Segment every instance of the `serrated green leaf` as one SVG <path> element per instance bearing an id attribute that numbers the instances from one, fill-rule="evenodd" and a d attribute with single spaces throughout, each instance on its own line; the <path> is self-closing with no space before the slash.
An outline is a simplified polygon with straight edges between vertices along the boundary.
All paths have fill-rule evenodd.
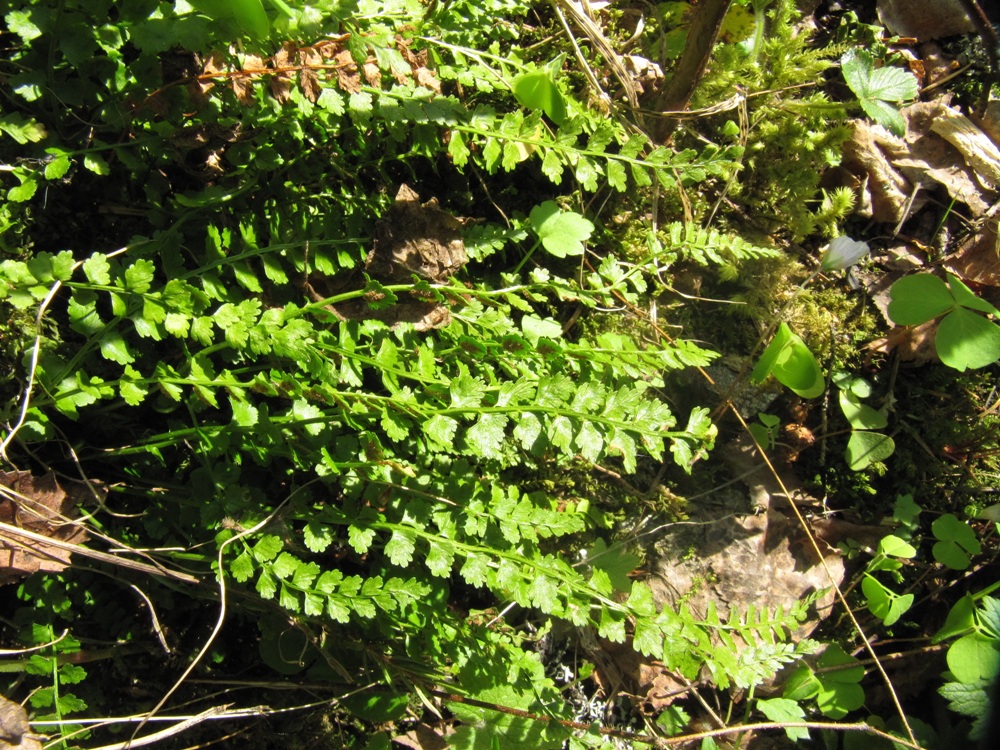
<path id="1" fill-rule="evenodd" d="M 422 425 L 422 429 L 425 435 L 434 443 L 440 447 L 449 449 L 453 447 L 458 424 L 457 420 L 450 417 L 438 414 L 426 421 Z"/>
<path id="2" fill-rule="evenodd" d="M 947 700 L 950 709 L 962 715 L 980 719 L 991 715 L 991 704 L 988 692 L 990 684 L 987 680 L 978 680 L 970 683 L 954 682 L 949 682 L 940 687 L 938 693 Z"/>
<path id="3" fill-rule="evenodd" d="M 26 202 L 32 199 L 37 191 L 38 185 L 37 181 L 26 175 L 19 174 L 15 171 L 15 176 L 20 180 L 20 184 L 14 187 L 8 189 L 6 197 L 13 202 Z"/>
<path id="4" fill-rule="evenodd" d="M 5 133 L 15 140 L 19 145 L 24 145 L 30 142 L 37 142 L 44 139 L 47 135 L 46 127 L 32 118 L 26 118 L 18 112 L 11 112 L 0 117 L 0 133 Z M 7 15 L 6 20 L 10 20 L 11 14 Z"/>
<path id="5" fill-rule="evenodd" d="M 503 414 L 491 413 L 483 413 L 479 418 L 466 432 L 466 441 L 476 454 L 488 458 L 495 458 L 499 457 L 505 436 L 505 430 L 510 418 Z"/>
<path id="6" fill-rule="evenodd" d="M 303 531 L 303 540 L 306 547 L 311 551 L 317 554 L 324 552 L 334 541 L 334 534 L 330 527 L 315 520 L 311 520 L 305 527 Z"/>
<path id="7" fill-rule="evenodd" d="M 86 170 L 101 176 L 106 176 L 110 174 L 110 168 L 103 156 L 95 152 L 89 152 L 84 155 L 83 163 Z"/>
<path id="8" fill-rule="evenodd" d="M 140 259 L 126 269 L 124 274 L 125 288 L 138 294 L 144 294 L 150 289 L 155 273 L 155 266 L 150 260 Z"/>
<path id="9" fill-rule="evenodd" d="M 408 566 L 412 561 L 415 548 L 415 536 L 412 531 L 404 529 L 395 529 L 384 550 L 385 554 L 393 564 L 402 567 Z"/>
<path id="10" fill-rule="evenodd" d="M 253 558 L 249 551 L 244 551 L 231 562 L 230 567 L 230 571 L 235 580 L 243 584 L 252 577 L 254 569 Z"/>
<path id="11" fill-rule="evenodd" d="M 479 407 L 486 392 L 485 384 L 480 379 L 464 374 L 452 380 L 449 388 L 452 408 L 471 409 Z"/>
<path id="12" fill-rule="evenodd" d="M 795 722 L 803 722 L 805 718 L 805 713 L 802 707 L 793 700 L 786 698 L 774 698 L 763 700 L 758 700 L 756 706 L 770 721 L 778 723 Z M 809 731 L 804 727 L 785 727 L 785 733 L 793 741 L 809 739 Z"/>
<path id="13" fill-rule="evenodd" d="M 69 158 L 65 156 L 60 156 L 46 163 L 44 171 L 45 178 L 49 180 L 59 180 L 68 172 L 72 164 Z"/>
<path id="14" fill-rule="evenodd" d="M 348 527 L 348 544 L 360 555 L 365 554 L 369 549 L 376 535 L 375 529 L 361 527 L 353 524 Z"/>
<path id="15" fill-rule="evenodd" d="M 271 568 L 274 575 L 282 579 L 289 579 L 301 564 L 303 563 L 289 552 L 283 550 L 273 562 Z"/>
<path id="16" fill-rule="evenodd" d="M 265 535 L 259 539 L 252 549 L 253 556 L 259 563 L 267 563 L 276 557 L 283 548 L 284 545 L 281 539 L 275 535 Z"/>
<path id="17" fill-rule="evenodd" d="M 258 423 L 259 416 L 259 412 L 257 408 L 248 402 L 231 399 L 232 417 L 233 423 L 239 427 L 251 427 Z"/>
<path id="18" fill-rule="evenodd" d="M 455 558 L 453 550 L 448 546 L 436 540 L 429 541 L 429 551 L 427 556 L 425 562 L 432 575 L 440 577 L 446 577 L 450 575 Z"/>
<path id="19" fill-rule="evenodd" d="M 107 286 L 111 284 L 110 269 L 110 264 L 105 254 L 97 253 L 87 259 L 83 264 L 83 270 L 90 282 L 99 285 Z"/>
<path id="20" fill-rule="evenodd" d="M 104 358 L 122 365 L 132 364 L 135 360 L 120 332 L 114 329 L 108 328 L 99 340 L 100 351 Z"/>
<path id="21" fill-rule="evenodd" d="M 255 587 L 257 592 L 263 599 L 268 600 L 273 598 L 277 592 L 278 582 L 270 572 L 268 568 L 262 568 Z"/>

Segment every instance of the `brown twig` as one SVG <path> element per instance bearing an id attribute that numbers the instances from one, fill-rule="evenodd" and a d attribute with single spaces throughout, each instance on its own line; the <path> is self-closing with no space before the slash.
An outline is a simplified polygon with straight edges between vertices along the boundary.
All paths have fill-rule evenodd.
<path id="1" fill-rule="evenodd" d="M 684 50 L 669 80 L 654 99 L 652 108 L 660 112 L 686 110 L 696 87 L 703 76 L 726 14 L 733 0 L 705 0 L 698 5 L 688 32 Z M 649 125 L 655 142 L 664 143 L 671 137 L 679 122 L 676 117 L 658 118 Z"/>

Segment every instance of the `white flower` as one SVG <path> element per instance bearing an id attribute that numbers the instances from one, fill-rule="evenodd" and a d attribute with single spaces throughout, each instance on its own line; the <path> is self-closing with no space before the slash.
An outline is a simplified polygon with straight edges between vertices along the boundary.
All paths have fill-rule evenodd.
<path id="1" fill-rule="evenodd" d="M 870 252 L 869 246 L 864 242 L 856 241 L 846 236 L 840 236 L 831 241 L 824 252 L 821 262 L 822 269 L 826 271 L 846 269 L 856 264 Z"/>

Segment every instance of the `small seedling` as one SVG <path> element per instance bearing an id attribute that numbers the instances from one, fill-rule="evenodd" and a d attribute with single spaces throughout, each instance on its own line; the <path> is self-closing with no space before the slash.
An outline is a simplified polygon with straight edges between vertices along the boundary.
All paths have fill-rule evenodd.
<path id="1" fill-rule="evenodd" d="M 764 413 L 758 413 L 758 422 L 749 424 L 749 429 L 753 437 L 759 446 L 768 451 L 773 450 L 776 443 L 777 434 L 780 423 L 780 419 L 776 416 Z"/>
<path id="2" fill-rule="evenodd" d="M 887 427 L 888 421 L 884 410 L 877 410 L 865 404 L 861 400 L 870 396 L 872 391 L 869 383 L 862 378 L 857 378 L 847 373 L 839 373 L 833 377 L 833 382 L 840 389 L 839 400 L 842 411 L 853 429 L 845 451 L 845 459 L 852 470 L 859 471 L 874 462 L 881 461 L 891 456 L 896 448 L 892 437 L 874 431 Z"/>
<path id="3" fill-rule="evenodd" d="M 970 556 L 981 553 L 981 546 L 972 528 L 951 514 L 946 514 L 934 521 L 931 527 L 934 537 L 938 540 L 931 551 L 935 559 L 950 568 L 957 570 L 964 570 L 968 568 L 970 563 Z"/>
<path id="4" fill-rule="evenodd" d="M 976 296 L 965 284 L 952 274 L 947 275 L 948 283 L 931 274 L 923 273 L 902 278 L 893 284 L 890 290 L 891 301 L 888 308 L 888 317 L 898 325 L 918 325 L 937 318 L 941 318 L 935 338 L 935 348 L 942 363 L 959 371 L 981 368 L 1000 359 L 1000 327 L 979 313 L 1000 317 L 1000 310 Z"/>
<path id="5" fill-rule="evenodd" d="M 873 572 L 886 571 L 898 581 L 901 577 L 899 571 L 902 566 L 901 559 L 911 559 L 916 556 L 916 549 L 906 541 L 894 535 L 888 535 L 881 540 L 876 555 L 868 566 L 862 582 L 862 591 L 867 599 L 869 611 L 884 622 L 887 627 L 897 622 L 904 613 L 910 609 L 914 600 L 914 594 L 901 595 L 884 585 L 874 577 Z"/>

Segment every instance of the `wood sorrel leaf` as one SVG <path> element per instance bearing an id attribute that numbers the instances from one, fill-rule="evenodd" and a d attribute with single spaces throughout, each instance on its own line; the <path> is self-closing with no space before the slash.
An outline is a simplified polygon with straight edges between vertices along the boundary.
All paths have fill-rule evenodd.
<path id="1" fill-rule="evenodd" d="M 861 430 L 852 433 L 845 451 L 845 457 L 851 470 L 859 471 L 874 462 L 881 461 L 891 456 L 895 448 L 895 444 L 891 437 L 880 433 Z"/>
<path id="2" fill-rule="evenodd" d="M 890 303 L 888 309 L 888 317 L 898 325 L 918 325 L 933 319 L 945 313 L 955 305 L 955 298 L 943 280 L 931 274 L 916 274 L 897 280 L 890 289 Z"/>
<path id="3" fill-rule="evenodd" d="M 984 367 L 1000 359 L 1000 327 L 974 312 L 963 307 L 957 307 L 940 322 L 935 340 L 935 346 L 942 363 L 959 371 Z"/>
<path id="4" fill-rule="evenodd" d="M 952 274 L 947 274 L 949 288 L 950 288 L 956 302 L 960 306 L 997 316 L 1000 316 L 1000 312 L 992 305 L 975 295 L 969 287 Z"/>

